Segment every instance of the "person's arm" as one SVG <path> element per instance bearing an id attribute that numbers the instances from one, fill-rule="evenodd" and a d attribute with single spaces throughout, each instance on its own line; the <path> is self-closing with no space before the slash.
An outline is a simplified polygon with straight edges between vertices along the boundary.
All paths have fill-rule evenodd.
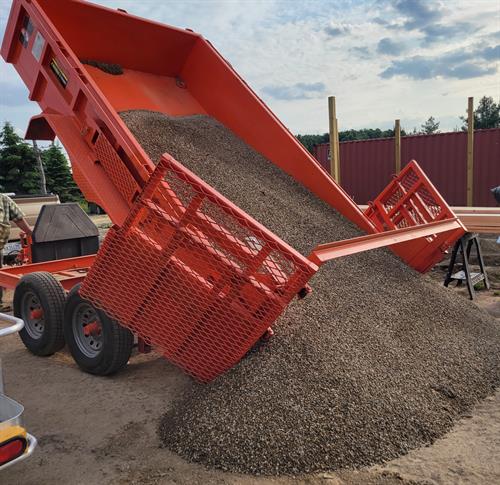
<path id="1" fill-rule="evenodd" d="M 24 214 L 18 206 L 12 199 L 8 198 L 9 207 L 10 215 L 10 220 L 14 222 L 19 228 L 29 236 L 33 235 L 30 227 L 27 223 L 24 218 Z"/>
<path id="2" fill-rule="evenodd" d="M 32 234 L 32 230 L 23 217 L 22 219 L 14 220 L 14 223 L 24 232 L 28 235 L 31 236 Z"/>

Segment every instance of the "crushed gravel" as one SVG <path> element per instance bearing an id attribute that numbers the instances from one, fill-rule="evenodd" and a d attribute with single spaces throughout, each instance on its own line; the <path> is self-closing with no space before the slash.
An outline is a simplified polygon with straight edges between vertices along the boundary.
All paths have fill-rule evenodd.
<path id="1" fill-rule="evenodd" d="M 85 59 L 81 59 L 83 60 L 79 61 L 83 64 L 89 65 L 97 68 L 109 74 L 116 75 L 123 75 L 123 69 L 120 64 L 106 63 L 101 61 Z"/>
<path id="2" fill-rule="evenodd" d="M 378 250 L 339 259 L 324 265 L 311 282 L 313 292 L 303 300 L 292 302 L 274 326 L 275 336 L 269 344 L 208 385 L 195 385 L 162 419 L 159 432 L 164 445 L 189 460 L 224 470 L 256 474 L 295 474 L 367 465 L 392 459 L 443 435 L 476 401 L 491 393 L 500 381 L 500 329 L 496 321 L 466 299 L 460 298 L 413 271 L 387 250 Z M 170 118 L 160 113 L 134 111 L 121 113 L 122 118 L 154 161 L 166 151 L 305 255 L 317 244 L 357 236 L 360 231 L 209 116 Z"/>

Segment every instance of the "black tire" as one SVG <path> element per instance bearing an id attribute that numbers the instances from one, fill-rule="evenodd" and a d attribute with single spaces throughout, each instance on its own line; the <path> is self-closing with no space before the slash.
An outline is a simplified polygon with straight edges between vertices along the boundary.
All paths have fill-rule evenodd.
<path id="1" fill-rule="evenodd" d="M 109 317 L 102 311 L 97 309 L 89 302 L 81 297 L 79 293 L 80 285 L 76 285 L 68 294 L 64 311 L 64 334 L 70 352 L 78 366 L 85 372 L 103 376 L 115 373 L 126 366 L 131 354 L 134 340 L 131 332 Z M 95 324 L 92 333 L 86 334 L 85 328 Z"/>
<path id="2" fill-rule="evenodd" d="M 21 339 L 28 350 L 39 356 L 49 356 L 62 349 L 65 344 L 63 328 L 63 318 L 66 295 L 65 291 L 59 282 L 49 272 L 35 272 L 23 276 L 16 287 L 14 295 L 14 316 L 24 319 L 25 327 L 19 333 Z M 38 318 L 32 314 L 37 311 L 43 314 Z"/>

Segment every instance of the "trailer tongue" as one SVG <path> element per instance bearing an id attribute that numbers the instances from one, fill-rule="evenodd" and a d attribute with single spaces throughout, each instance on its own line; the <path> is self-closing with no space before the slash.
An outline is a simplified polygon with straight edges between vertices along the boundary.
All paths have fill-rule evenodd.
<path id="1" fill-rule="evenodd" d="M 307 283 L 322 264 L 336 257 L 387 245 L 413 268 L 425 272 L 443 257 L 444 251 L 464 233 L 464 228 L 415 162 L 409 163 L 364 213 L 319 165 L 211 45 L 197 33 L 163 25 L 82 1 L 14 0 L 1 51 L 5 61 L 13 63 L 30 91 L 30 99 L 38 102 L 43 112 L 29 123 L 27 138 L 52 140 L 57 135 L 70 155 L 75 179 L 87 199 L 102 206 L 114 222 L 79 292 L 90 302 L 104 320 L 111 317 L 200 381 L 209 381 L 238 362 L 274 322 L 295 295 L 305 296 Z M 171 115 L 208 114 L 222 123 L 245 142 L 363 230 L 369 235 L 335 243 L 321 241 L 308 257 L 299 253 L 166 153 L 157 161 L 151 161 L 118 115 L 119 110 L 148 109 Z M 97 332 L 84 332 L 83 340 L 99 341 Z M 92 371 L 99 374 L 104 364 L 100 362 Z"/>

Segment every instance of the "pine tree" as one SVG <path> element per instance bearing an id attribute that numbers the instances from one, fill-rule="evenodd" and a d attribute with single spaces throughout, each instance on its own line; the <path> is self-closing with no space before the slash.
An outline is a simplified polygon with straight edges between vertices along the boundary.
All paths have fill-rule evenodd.
<path id="1" fill-rule="evenodd" d="M 483 96 L 479 101 L 478 106 L 474 112 L 474 129 L 500 128 L 500 100 L 497 105 L 492 97 Z M 468 118 L 461 116 L 460 118 L 463 122 L 462 130 L 466 131 L 468 126 Z"/>
<path id="2" fill-rule="evenodd" d="M 426 122 L 421 125 L 421 128 L 420 133 L 425 134 L 431 134 L 438 133 L 440 132 L 439 128 L 440 122 L 436 121 L 433 116 L 430 116 Z"/>
<path id="3" fill-rule="evenodd" d="M 19 194 L 34 194 L 40 192 L 40 175 L 37 168 L 37 163 L 32 146 L 24 142 L 19 135 L 16 134 L 12 125 L 7 121 L 0 132 L 0 190 L 7 193 L 12 192 Z"/>
<path id="4" fill-rule="evenodd" d="M 82 200 L 82 195 L 74 181 L 71 172 L 68 162 L 61 148 L 58 144 L 54 143 L 42 152 L 42 159 L 45 170 L 47 190 L 59 196 L 61 202 L 67 202 Z"/>

